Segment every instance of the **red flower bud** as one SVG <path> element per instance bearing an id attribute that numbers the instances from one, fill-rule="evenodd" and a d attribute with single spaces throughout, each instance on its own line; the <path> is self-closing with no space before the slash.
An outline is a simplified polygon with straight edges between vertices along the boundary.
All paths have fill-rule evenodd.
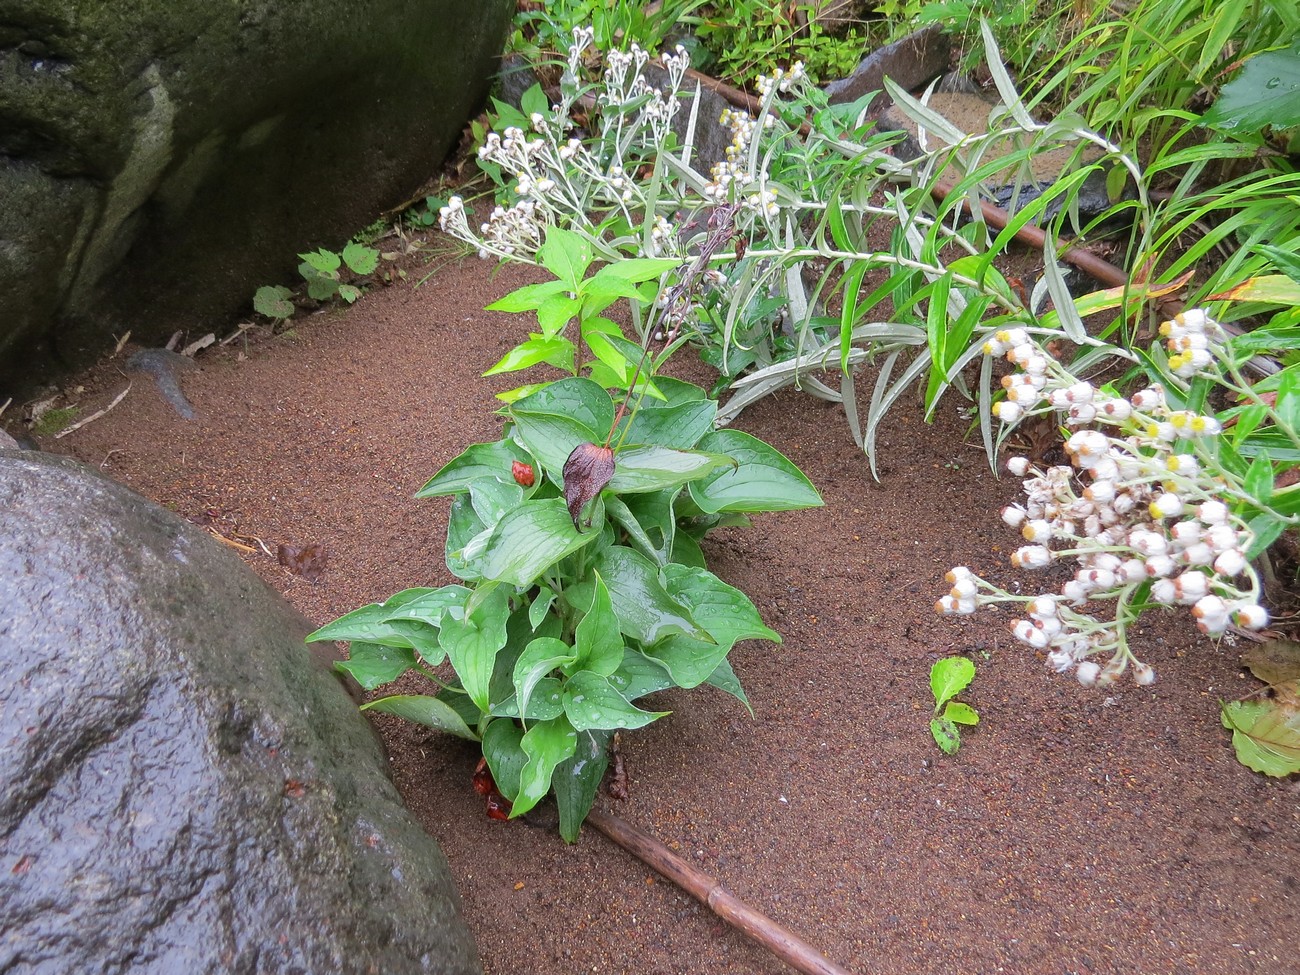
<path id="1" fill-rule="evenodd" d="M 512 461 L 512 474 L 516 482 L 525 488 L 532 487 L 535 482 L 535 475 L 532 465 L 518 461 Z"/>

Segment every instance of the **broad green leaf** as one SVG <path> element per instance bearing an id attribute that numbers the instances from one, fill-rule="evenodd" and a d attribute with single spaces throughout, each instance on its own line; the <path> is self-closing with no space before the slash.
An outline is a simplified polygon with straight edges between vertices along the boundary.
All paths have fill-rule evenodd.
<path id="1" fill-rule="evenodd" d="M 624 386 L 629 382 L 632 365 L 622 351 L 615 346 L 606 335 L 596 332 L 589 332 L 584 335 L 587 344 L 593 355 L 608 368 L 618 380 L 618 385 Z"/>
<path id="2" fill-rule="evenodd" d="M 536 392 L 513 403 L 509 408 L 521 438 L 554 479 L 560 480 L 565 462 L 578 443 L 603 443 L 613 423 L 614 405 L 608 393 L 594 382 L 581 378 L 569 378 L 546 385 Z"/>
<path id="3" fill-rule="evenodd" d="M 559 639 L 542 637 L 532 640 L 526 647 L 514 665 L 513 680 L 519 709 L 524 713 L 528 712 L 530 698 L 538 682 L 556 670 L 574 663 L 577 658 L 574 649 Z"/>
<path id="4" fill-rule="evenodd" d="M 930 683 L 937 710 L 965 689 L 975 677 L 975 665 L 966 657 L 948 657 L 936 661 L 931 668 Z"/>
<path id="5" fill-rule="evenodd" d="M 351 675 L 363 689 L 368 691 L 393 681 L 418 664 L 414 649 L 385 646 L 377 644 L 354 641 L 350 646 L 348 659 L 334 662 L 335 670 Z"/>
<path id="6" fill-rule="evenodd" d="M 651 408 L 668 408 L 691 402 L 702 402 L 708 399 L 707 395 L 704 389 L 692 383 L 666 376 L 656 377 L 656 382 L 665 399 Z"/>
<path id="7" fill-rule="evenodd" d="M 548 297 L 537 310 L 537 318 L 546 338 L 557 338 L 563 330 L 582 310 L 582 302 L 566 292 Z M 572 371 L 572 365 L 565 367 Z"/>
<path id="8" fill-rule="evenodd" d="M 690 449 L 707 433 L 713 429 L 717 410 L 715 400 L 685 402 L 665 407 L 643 405 L 629 420 L 625 418 L 616 437 L 628 445 L 649 444 L 678 449 Z"/>
<path id="9" fill-rule="evenodd" d="M 633 701 L 649 694 L 675 686 L 674 682 L 665 667 L 660 663 L 635 650 L 627 649 L 619 668 L 608 678 L 610 685 L 629 701 Z"/>
<path id="10" fill-rule="evenodd" d="M 700 450 L 729 456 L 738 466 L 691 483 L 690 490 L 692 499 L 705 512 L 749 512 L 793 510 L 823 505 L 822 499 L 807 477 L 791 462 L 771 446 L 739 430 L 725 429 L 706 434 L 697 445 Z"/>
<path id="11" fill-rule="evenodd" d="M 624 501 L 616 495 L 608 495 L 605 500 L 607 518 L 625 532 L 627 544 L 662 566 L 667 561 L 665 553 L 661 554 L 642 524 L 637 519 Z"/>
<path id="12" fill-rule="evenodd" d="M 380 255 L 379 251 L 371 247 L 353 241 L 348 243 L 343 249 L 341 257 L 350 270 L 359 275 L 368 275 L 374 272 L 377 268 Z"/>
<path id="13" fill-rule="evenodd" d="M 535 337 L 513 348 L 495 364 L 481 375 L 485 377 L 525 369 L 540 363 L 547 363 L 571 373 L 575 366 L 575 347 L 571 341 L 561 336 L 551 338 Z"/>
<path id="14" fill-rule="evenodd" d="M 304 638 L 307 643 L 322 641 L 357 641 L 403 647 L 413 647 L 406 634 L 408 630 L 391 627 L 388 622 L 403 605 L 438 591 L 430 588 L 414 588 L 399 592 L 382 603 L 371 604 L 350 612 L 318 629 Z"/>
<path id="15" fill-rule="evenodd" d="M 286 319 L 292 317 L 295 311 L 290 289 L 282 286 L 264 286 L 257 289 L 254 296 L 253 303 L 256 312 L 265 316 L 278 319 Z"/>
<path id="16" fill-rule="evenodd" d="M 299 258 L 311 268 L 325 274 L 330 274 L 338 270 L 341 265 L 340 255 L 326 249 L 322 248 L 314 252 L 298 254 Z"/>
<path id="17" fill-rule="evenodd" d="M 594 598 L 575 630 L 574 659 L 558 666 L 566 667 L 566 672 L 586 670 L 605 676 L 613 674 L 621 664 L 624 654 L 624 643 L 608 590 L 598 573 L 595 573 Z"/>
<path id="18" fill-rule="evenodd" d="M 426 695 L 398 695 L 378 699 L 362 706 L 361 710 L 369 710 L 393 715 L 467 740 L 478 741 L 478 735 L 471 730 L 458 712 L 440 698 Z"/>
<path id="19" fill-rule="evenodd" d="M 622 546 L 612 546 L 600 554 L 593 566 L 609 590 L 614 610 L 619 619 L 621 631 L 646 647 L 671 634 L 680 634 L 711 641 L 706 631 L 693 620 L 685 607 L 671 597 L 660 580 L 657 565 L 635 550 Z"/>
<path id="20" fill-rule="evenodd" d="M 567 843 L 576 842 L 581 825 L 590 809 L 609 763 L 609 741 L 612 736 L 612 731 L 589 730 L 578 734 L 575 754 L 555 768 L 552 777 L 552 788 L 555 795 L 560 818 L 560 833 Z"/>
<path id="21" fill-rule="evenodd" d="M 1238 701 L 1225 704 L 1222 709 L 1222 724 L 1232 731 L 1232 740 L 1239 762 L 1253 770 L 1273 777 L 1281 777 L 1300 771 L 1300 712 L 1280 699 Z"/>
<path id="22" fill-rule="evenodd" d="M 637 708 L 604 677 L 587 671 L 581 671 L 569 678 L 565 685 L 563 700 L 565 712 L 573 727 L 579 731 L 594 729 L 628 729 L 642 727 L 671 712 L 647 712 Z"/>
<path id="23" fill-rule="evenodd" d="M 942 716 L 952 722 L 957 724 L 973 726 L 979 724 L 979 716 L 975 709 L 969 705 L 961 702 L 949 701 L 945 708 Z"/>
<path id="24" fill-rule="evenodd" d="M 611 491 L 620 494 L 648 493 L 676 487 L 707 476 L 716 471 L 733 469 L 736 463 L 727 455 L 686 450 L 676 450 L 659 446 L 635 446 L 625 448 L 617 453 L 615 473 L 608 486 Z"/>
<path id="25" fill-rule="evenodd" d="M 537 284 L 526 285 L 487 306 L 484 310 L 501 311 L 515 313 L 538 309 L 544 301 L 556 295 L 565 294 L 572 290 L 564 282 L 556 280 Z"/>
<path id="26" fill-rule="evenodd" d="M 1223 86 L 1214 104 L 1201 118 L 1202 124 L 1226 130 L 1242 132 L 1256 132 L 1267 126 L 1282 129 L 1300 126 L 1300 40 L 1296 40 L 1289 49 L 1268 51 L 1249 57 L 1237 77 Z"/>
<path id="27" fill-rule="evenodd" d="M 675 258 L 628 258 L 602 267 L 595 277 L 612 277 L 635 282 L 641 282 L 659 278 L 665 273 L 679 266 L 680 262 Z"/>
<path id="28" fill-rule="evenodd" d="M 497 587 L 477 609 L 463 618 L 457 618 L 451 610 L 444 618 L 440 633 L 440 640 L 464 689 L 481 711 L 489 711 L 489 690 L 496 654 L 506 645 L 506 625 L 508 617 L 508 590 L 504 587 Z"/>
<path id="29" fill-rule="evenodd" d="M 476 514 L 486 527 L 493 527 L 507 514 L 518 507 L 524 500 L 525 489 L 512 478 L 508 480 L 499 480 L 495 478 L 480 478 L 470 485 L 470 502 Z"/>
<path id="30" fill-rule="evenodd" d="M 699 544 L 693 536 L 684 531 L 679 531 L 674 535 L 671 556 L 671 561 L 692 567 L 705 568 L 707 563 Z"/>
<path id="31" fill-rule="evenodd" d="M 603 522 L 603 506 L 597 503 L 593 512 L 593 527 L 580 533 L 574 525 L 563 500 L 556 498 L 527 500 L 506 514 L 496 525 L 488 539 L 480 563 L 483 578 L 501 581 L 520 587 L 530 586 L 543 571 L 565 556 L 587 545 L 598 536 Z"/>
<path id="32" fill-rule="evenodd" d="M 435 627 L 440 626 L 447 609 L 452 606 L 463 606 L 470 595 L 470 590 L 463 586 L 454 584 L 429 591 L 408 600 L 404 600 L 389 611 L 389 620 L 398 620 L 407 619 L 426 623 Z"/>
<path id="33" fill-rule="evenodd" d="M 936 743 L 945 754 L 951 755 L 956 753 L 960 746 L 960 733 L 956 724 L 946 718 L 936 717 L 931 720 L 930 725 L 933 737 Z"/>
<path id="34" fill-rule="evenodd" d="M 521 714 L 517 695 L 512 694 L 491 708 L 490 713 L 495 717 L 523 718 L 530 722 L 536 720 L 549 720 L 563 714 L 562 698 L 563 684 L 558 678 L 545 677 L 537 682 L 530 697 L 525 711 Z"/>
<path id="35" fill-rule="evenodd" d="M 559 281 L 564 283 L 569 291 L 577 291 L 593 259 L 592 245 L 578 233 L 551 224 L 547 229 L 545 242 L 538 250 L 538 257 L 542 264 L 557 277 Z"/>
<path id="36" fill-rule="evenodd" d="M 646 648 L 645 653 L 664 664 L 677 684 L 685 688 L 693 688 L 709 679 L 737 641 L 744 639 L 767 639 L 779 643 L 779 635 L 764 625 L 751 601 L 739 590 L 726 584 L 705 569 L 670 564 L 664 570 L 670 594 L 689 609 L 693 619 L 707 631 L 715 642 L 711 643 L 679 635 L 671 635 Z"/>
<path id="37" fill-rule="evenodd" d="M 467 492 L 471 483 L 478 479 L 488 477 L 504 482 L 513 481 L 512 466 L 513 461 L 532 463 L 533 459 L 522 447 L 510 440 L 472 445 L 438 471 L 414 496 L 420 498 L 463 493 Z"/>
<path id="38" fill-rule="evenodd" d="M 512 802 L 519 793 L 521 771 L 528 760 L 521 746 L 524 731 L 509 719 L 493 719 L 482 736 L 482 750 L 496 785 L 501 794 Z"/>
<path id="39" fill-rule="evenodd" d="M 445 560 L 449 570 L 456 577 L 468 582 L 482 581 L 481 560 L 484 546 L 492 530 L 487 527 L 477 515 L 469 497 L 463 494 L 454 497 L 450 507 L 447 534 L 445 545 Z"/>
<path id="40" fill-rule="evenodd" d="M 510 815 L 514 818 L 530 810 L 550 791 L 552 774 L 556 767 L 573 755 L 576 749 L 577 733 L 566 717 L 562 715 L 553 719 L 534 723 L 523 736 L 520 745 L 528 760 L 520 774 L 520 787 Z"/>

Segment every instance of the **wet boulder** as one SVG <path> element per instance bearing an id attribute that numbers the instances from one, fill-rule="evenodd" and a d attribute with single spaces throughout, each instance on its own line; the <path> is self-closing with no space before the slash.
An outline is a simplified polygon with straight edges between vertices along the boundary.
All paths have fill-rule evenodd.
<path id="1" fill-rule="evenodd" d="M 0 751 L 0 971 L 24 975 L 345 973 L 477 973 L 479 969 L 445 859 L 401 804 L 376 737 L 343 688 L 301 642 L 311 625 L 211 536 L 72 459 L 0 448 Z"/>
<path id="2" fill-rule="evenodd" d="M 145 345 L 159 345 L 175 328 L 210 328 L 248 309 L 257 286 L 296 280 L 297 254 L 323 245 L 335 250 L 384 211 L 405 202 L 435 171 L 486 94 L 514 4 L 507 0 L 377 0 L 365 4 L 351 0 L 139 0 L 133 3 L 65 0 L 8 4 L 0 23 L 0 309 L 0 391 L 16 389 L 92 359 L 128 330 Z"/>

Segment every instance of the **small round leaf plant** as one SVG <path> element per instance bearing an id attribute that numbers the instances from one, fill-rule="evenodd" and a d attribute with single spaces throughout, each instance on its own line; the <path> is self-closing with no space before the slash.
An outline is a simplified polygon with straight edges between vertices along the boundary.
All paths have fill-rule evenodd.
<path id="1" fill-rule="evenodd" d="M 370 691 L 414 670 L 438 686 L 436 693 L 386 695 L 363 706 L 480 742 L 492 781 L 513 818 L 554 794 L 562 837 L 575 842 L 609 762 L 614 733 L 642 727 L 669 713 L 637 706 L 641 699 L 661 689 L 711 684 L 749 704 L 727 657 L 734 644 L 745 639 L 780 641 L 745 595 L 707 570 L 699 540 L 715 527 L 746 524 L 748 514 L 820 506 L 821 496 L 797 467 L 770 445 L 740 431 L 714 428 L 717 406 L 696 386 L 659 376 L 653 381 L 664 399 L 646 399 L 631 416 L 623 416 L 607 389 L 587 378 L 571 377 L 544 386 L 506 406 L 507 423 L 500 441 L 472 445 L 424 484 L 417 497 L 452 496 L 446 543 L 446 566 L 461 582 L 436 588 L 413 588 L 339 618 L 307 639 L 351 641 L 349 659 L 336 665 Z"/>

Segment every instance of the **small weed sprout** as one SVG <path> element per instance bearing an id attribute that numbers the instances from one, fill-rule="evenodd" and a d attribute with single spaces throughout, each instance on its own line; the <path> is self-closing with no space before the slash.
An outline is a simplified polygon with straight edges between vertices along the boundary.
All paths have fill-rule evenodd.
<path id="1" fill-rule="evenodd" d="M 1171 405 L 1171 397 L 1186 398 L 1190 390 L 1153 384 L 1126 398 L 1073 376 L 1022 328 L 999 331 L 983 348 L 988 355 L 1004 354 L 1019 370 L 1002 380 L 1007 396 L 994 410 L 1006 425 L 1028 415 L 1051 413 L 1074 431 L 1064 445 L 1072 466 L 1038 467 L 1024 457 L 1012 457 L 1006 468 L 1024 479 L 1025 503 L 1005 507 L 1001 517 L 1028 542 L 1010 557 L 1016 568 L 1038 571 L 1073 557 L 1079 568 L 1057 593 L 1012 594 L 959 566 L 947 574 L 952 589 L 935 604 L 941 614 L 973 614 L 982 605 L 1012 603 L 1024 606 L 1025 616 L 1010 623 L 1012 633 L 1023 644 L 1046 653 L 1048 665 L 1058 672 L 1073 672 L 1084 686 L 1109 686 L 1131 668 L 1137 685 L 1153 684 L 1156 671 L 1132 653 L 1126 631 L 1143 610 L 1153 605 L 1187 605 L 1203 634 L 1220 637 L 1231 624 L 1254 631 L 1267 625 L 1259 576 L 1251 563 L 1281 527 L 1259 536 L 1257 527 L 1293 525 L 1297 518 L 1271 509 L 1272 483 L 1248 472 L 1242 478 L 1223 464 L 1222 425 L 1217 417 Z M 1223 373 L 1233 369 L 1223 329 L 1201 310 L 1190 310 L 1163 324 L 1172 379 L 1229 382 Z"/>

